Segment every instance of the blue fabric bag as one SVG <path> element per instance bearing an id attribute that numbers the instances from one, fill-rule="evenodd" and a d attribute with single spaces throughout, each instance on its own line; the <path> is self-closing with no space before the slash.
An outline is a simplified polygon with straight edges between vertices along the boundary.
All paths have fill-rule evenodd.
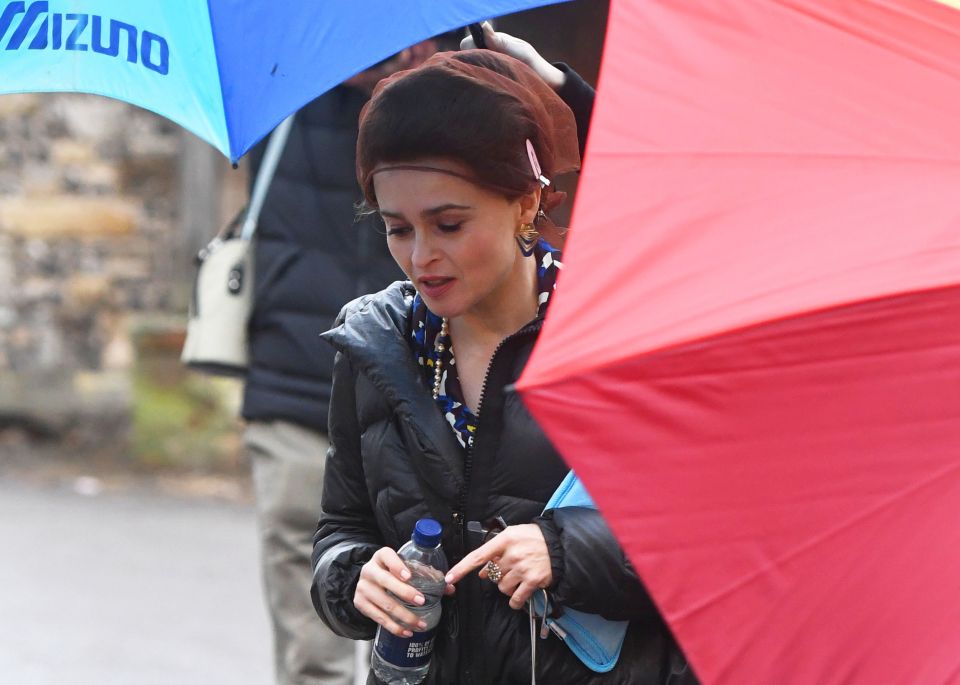
<path id="1" fill-rule="evenodd" d="M 537 617 L 543 617 L 543 624 L 555 633 L 588 668 L 595 672 L 606 673 L 614 667 L 620 655 L 629 622 L 609 620 L 597 615 L 566 608 L 558 618 L 549 617 L 549 603 L 546 592 L 537 592 L 532 599 L 532 612 Z M 597 508 L 592 499 L 575 473 L 570 471 L 545 506 L 545 511 L 563 507 L 576 507 Z M 545 633 L 541 631 L 541 637 L 545 637 Z"/>

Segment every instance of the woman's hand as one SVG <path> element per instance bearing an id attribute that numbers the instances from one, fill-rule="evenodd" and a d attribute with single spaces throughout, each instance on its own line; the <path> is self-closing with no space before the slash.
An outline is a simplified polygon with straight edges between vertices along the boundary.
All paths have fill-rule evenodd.
<path id="1" fill-rule="evenodd" d="M 448 584 L 456 583 L 474 569 L 481 567 L 480 578 L 488 578 L 487 562 L 493 562 L 500 568 L 500 580 L 497 584 L 500 591 L 510 597 L 510 607 L 519 610 L 537 589 L 549 587 L 552 582 L 552 571 L 548 549 L 543 535 L 538 525 L 534 524 L 510 525 L 491 540 L 467 555 L 445 576 Z"/>
<path id="2" fill-rule="evenodd" d="M 426 600 L 419 591 L 407 583 L 412 575 L 395 551 L 386 546 L 374 553 L 373 557 L 362 567 L 354 598 L 354 606 L 364 615 L 378 623 L 391 633 L 398 636 L 407 637 L 413 636 L 411 629 L 424 630 L 427 624 L 402 604 L 404 603 L 422 605 Z"/>
<path id="3" fill-rule="evenodd" d="M 566 74 L 543 58 L 530 43 L 506 33 L 495 32 L 490 22 L 483 22 L 482 29 L 487 49 L 514 57 L 528 65 L 555 91 L 560 89 L 566 81 Z M 474 49 L 476 45 L 472 36 L 467 36 L 461 42 L 461 49 Z"/>

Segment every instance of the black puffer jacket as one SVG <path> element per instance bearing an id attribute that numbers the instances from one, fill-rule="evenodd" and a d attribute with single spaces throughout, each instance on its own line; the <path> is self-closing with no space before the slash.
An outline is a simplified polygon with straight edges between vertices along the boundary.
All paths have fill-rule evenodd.
<path id="1" fill-rule="evenodd" d="M 537 676 L 540 683 L 656 684 L 667 682 L 674 643 L 616 540 L 595 510 L 566 508 L 538 520 L 545 503 L 568 469 L 517 397 L 504 389 L 518 378 L 541 328 L 537 320 L 504 342 L 491 360 L 475 447 L 466 455 L 435 404 L 407 340 L 413 288 L 409 283 L 397 283 L 386 290 L 347 305 L 337 327 L 324 336 L 338 348 L 330 417 L 331 448 L 327 460 L 322 516 L 315 539 L 313 596 L 319 615 L 336 633 L 357 639 L 373 637 L 376 626 L 351 604 L 361 566 L 383 545 L 397 548 L 408 539 L 418 517 L 433 517 L 444 525 L 443 547 L 452 564 L 461 559 L 471 545 L 462 535 L 462 522 L 502 515 L 510 525 L 538 521 L 550 548 L 555 584 L 552 597 L 566 606 L 632 622 L 617 668 L 603 676 L 589 672 L 555 636 L 537 643 Z M 512 610 L 496 586 L 471 574 L 445 602 L 428 683 L 518 684 L 530 682 L 529 622 L 525 612 Z"/>

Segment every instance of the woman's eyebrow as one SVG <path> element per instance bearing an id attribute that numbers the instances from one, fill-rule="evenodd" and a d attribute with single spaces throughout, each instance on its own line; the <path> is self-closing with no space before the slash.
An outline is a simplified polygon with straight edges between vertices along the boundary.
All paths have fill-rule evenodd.
<path id="1" fill-rule="evenodd" d="M 469 210 L 473 209 L 471 206 L 449 203 L 424 210 L 420 213 L 422 217 L 427 218 L 435 216 L 449 210 Z M 381 217 L 405 220 L 404 214 L 387 210 L 380 210 Z"/>
<path id="2" fill-rule="evenodd" d="M 473 207 L 449 203 L 424 210 L 420 215 L 424 217 L 431 217 L 449 210 L 469 210 Z"/>

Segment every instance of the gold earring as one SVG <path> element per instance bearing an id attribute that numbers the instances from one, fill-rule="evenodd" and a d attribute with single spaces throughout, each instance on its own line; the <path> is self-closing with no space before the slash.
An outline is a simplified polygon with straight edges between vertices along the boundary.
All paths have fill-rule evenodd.
<path id="1" fill-rule="evenodd" d="M 521 252 L 525 257 L 529 257 L 534 253 L 534 249 L 540 235 L 533 223 L 522 223 L 519 228 L 516 239 Z"/>

